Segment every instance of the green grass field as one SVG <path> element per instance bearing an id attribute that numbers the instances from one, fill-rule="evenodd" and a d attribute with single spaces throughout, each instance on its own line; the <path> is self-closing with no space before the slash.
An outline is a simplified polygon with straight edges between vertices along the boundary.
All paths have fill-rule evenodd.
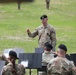
<path id="1" fill-rule="evenodd" d="M 40 25 L 41 25 L 40 16 L 44 14 L 48 15 L 49 19 L 48 22 L 53 25 L 56 31 L 57 37 L 57 44 L 56 48 L 57 50 L 57 46 L 61 43 L 66 44 L 66 45 L 68 48 L 68 53 L 76 52 L 75 50 L 76 48 L 76 0 L 51 0 L 50 5 L 50 9 L 48 10 L 46 9 L 45 2 L 44 0 L 36 0 L 35 2 L 31 3 L 21 3 L 21 10 L 18 10 L 17 7 L 17 3 L 7 4 L 0 4 L 0 51 L 1 51 L 0 53 L 2 53 L 3 50 L 7 48 L 12 48 L 17 47 L 22 48 L 26 51 L 24 52 L 34 52 L 34 48 L 38 46 L 38 37 L 37 37 L 33 39 L 32 39 L 27 36 L 26 29 L 28 28 L 32 31 L 37 27 Z"/>

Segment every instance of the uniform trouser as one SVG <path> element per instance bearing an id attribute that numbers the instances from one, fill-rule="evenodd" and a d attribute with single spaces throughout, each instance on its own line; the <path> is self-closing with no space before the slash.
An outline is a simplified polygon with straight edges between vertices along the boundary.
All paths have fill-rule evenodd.
<path id="1" fill-rule="evenodd" d="M 38 75 L 46 75 L 48 74 L 44 71 L 38 71 Z"/>
<path id="2" fill-rule="evenodd" d="M 46 0 L 46 8 L 49 9 L 50 1 L 51 0 Z"/>

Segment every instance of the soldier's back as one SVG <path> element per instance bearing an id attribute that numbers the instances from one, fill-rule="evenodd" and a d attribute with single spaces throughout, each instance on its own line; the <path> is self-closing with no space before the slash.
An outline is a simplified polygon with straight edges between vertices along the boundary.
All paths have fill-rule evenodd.
<path id="1" fill-rule="evenodd" d="M 25 69 L 23 65 L 19 64 L 16 65 L 17 75 L 24 75 L 25 73 Z"/>
<path id="2" fill-rule="evenodd" d="M 22 65 L 16 64 L 15 63 L 15 68 L 13 68 L 13 64 L 12 63 L 8 63 L 7 65 L 3 67 L 2 74 L 3 75 L 24 75 L 25 73 L 25 69 Z"/>
<path id="3" fill-rule="evenodd" d="M 42 55 L 42 62 L 47 63 L 49 63 L 49 59 L 50 60 L 54 58 L 54 54 L 50 53 L 52 52 L 46 52 L 48 53 L 44 52 Z"/>
<path id="4" fill-rule="evenodd" d="M 50 62 L 47 67 L 48 69 L 48 74 L 51 75 L 69 75 L 70 74 L 69 65 L 63 58 L 57 57 L 52 60 Z"/>
<path id="5" fill-rule="evenodd" d="M 16 74 L 12 73 L 13 67 L 12 63 L 11 63 L 7 64 L 7 65 L 3 67 L 2 71 L 2 75 L 14 75 Z"/>

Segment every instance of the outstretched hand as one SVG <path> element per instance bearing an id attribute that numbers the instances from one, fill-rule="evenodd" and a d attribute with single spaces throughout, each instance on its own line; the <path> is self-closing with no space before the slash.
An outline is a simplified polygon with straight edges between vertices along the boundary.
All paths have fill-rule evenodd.
<path id="1" fill-rule="evenodd" d="M 28 29 L 25 31 L 28 33 L 30 33 L 30 30 Z"/>

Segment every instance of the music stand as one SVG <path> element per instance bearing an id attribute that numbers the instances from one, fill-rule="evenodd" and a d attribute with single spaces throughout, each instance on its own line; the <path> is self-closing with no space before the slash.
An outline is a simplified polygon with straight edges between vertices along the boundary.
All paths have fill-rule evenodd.
<path id="1" fill-rule="evenodd" d="M 65 54 L 67 55 L 65 57 L 69 60 L 71 60 L 71 58 L 69 54 Z"/>
<path id="2" fill-rule="evenodd" d="M 41 68 L 37 68 L 37 75 L 39 71 L 43 71 L 47 72 L 47 64 L 46 63 L 42 63 L 42 64 Z M 35 53 L 43 53 L 44 52 L 44 48 L 35 48 Z"/>
<path id="3" fill-rule="evenodd" d="M 35 53 L 43 53 L 44 52 L 44 48 L 35 48 Z"/>
<path id="4" fill-rule="evenodd" d="M 1 73 L 2 69 L 5 64 L 5 61 L 0 60 L 0 75 L 3 75 Z"/>
<path id="5" fill-rule="evenodd" d="M 34 69 L 41 68 L 42 62 L 42 54 L 40 53 L 20 53 L 19 58 L 19 63 L 21 63 L 23 61 L 28 61 L 28 66 L 25 68 L 30 69 L 29 75 L 30 74 L 31 75 L 31 69 Z"/>
<path id="6" fill-rule="evenodd" d="M 74 63 L 76 67 L 76 53 L 72 53 L 74 54 L 70 54 L 71 59 Z"/>
<path id="7" fill-rule="evenodd" d="M 4 54 L 8 59 L 9 53 L 11 50 L 12 50 L 16 52 L 17 54 L 18 59 L 19 57 L 19 53 L 24 53 L 24 50 L 21 48 L 8 48 L 10 49 L 6 49 L 4 50 Z"/>

